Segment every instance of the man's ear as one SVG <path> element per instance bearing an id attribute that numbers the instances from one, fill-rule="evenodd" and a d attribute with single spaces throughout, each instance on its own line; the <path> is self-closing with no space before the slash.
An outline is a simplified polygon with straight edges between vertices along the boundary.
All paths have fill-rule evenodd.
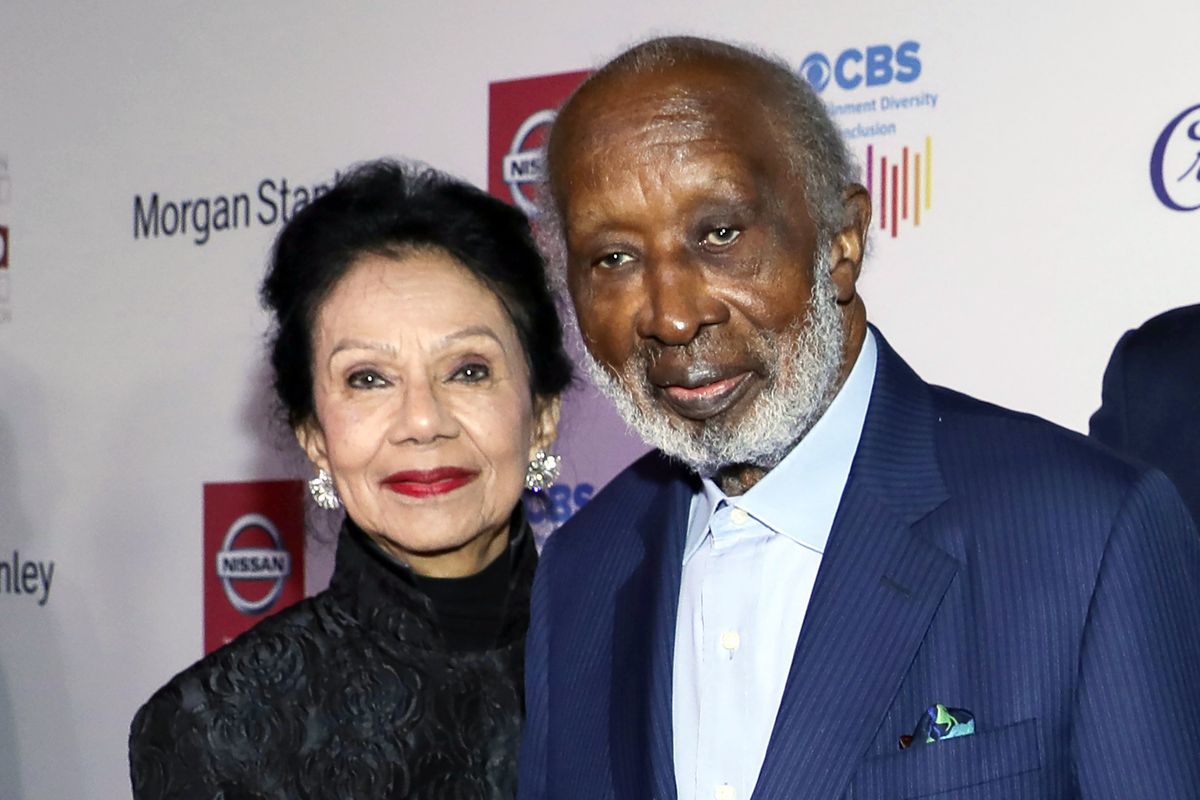
<path id="1" fill-rule="evenodd" d="M 855 287 L 861 269 L 872 211 L 870 197 L 866 189 L 858 184 L 851 184 L 843 191 L 843 217 L 841 229 L 834 235 L 830 245 L 831 276 L 837 288 L 837 302 L 844 304 L 850 302 L 856 296 Z"/>
<path id="2" fill-rule="evenodd" d="M 561 395 L 549 398 L 535 396 L 533 407 L 533 433 L 529 455 L 531 459 L 537 450 L 549 450 L 556 437 L 561 411 Z"/>
<path id="3" fill-rule="evenodd" d="M 323 431 L 316 419 L 313 417 L 294 428 L 294 433 L 298 442 L 311 462 L 319 469 L 330 471 L 326 447 L 326 442 Z"/>

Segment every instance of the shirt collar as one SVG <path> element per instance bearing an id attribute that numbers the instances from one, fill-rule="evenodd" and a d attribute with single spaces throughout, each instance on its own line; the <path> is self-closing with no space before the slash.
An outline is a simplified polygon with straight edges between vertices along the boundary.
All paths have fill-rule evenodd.
<path id="1" fill-rule="evenodd" d="M 707 535 L 712 517 L 723 503 L 738 507 L 772 530 L 818 553 L 823 553 L 859 441 L 868 408 L 876 372 L 877 346 L 873 333 L 868 329 L 862 348 L 848 377 L 823 415 L 779 464 L 743 495 L 729 497 L 709 478 L 702 479 L 702 489 L 693 499 L 683 559 L 685 563 L 700 547 Z"/>

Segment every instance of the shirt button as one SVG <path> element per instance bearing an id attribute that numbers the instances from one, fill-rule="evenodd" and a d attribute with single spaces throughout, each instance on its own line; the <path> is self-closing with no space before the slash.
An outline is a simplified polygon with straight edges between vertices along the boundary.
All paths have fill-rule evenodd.
<path id="1" fill-rule="evenodd" d="M 720 643 L 721 647 L 732 653 L 740 647 L 740 636 L 738 631 L 734 630 L 725 630 L 720 637 Z"/>
<path id="2" fill-rule="evenodd" d="M 731 521 L 736 525 L 742 525 L 746 523 L 749 517 L 747 512 L 740 508 L 734 508 L 730 514 Z"/>
<path id="3" fill-rule="evenodd" d="M 715 795 L 715 800 L 736 800 L 736 791 L 734 787 L 728 784 L 722 784 L 716 788 Z"/>

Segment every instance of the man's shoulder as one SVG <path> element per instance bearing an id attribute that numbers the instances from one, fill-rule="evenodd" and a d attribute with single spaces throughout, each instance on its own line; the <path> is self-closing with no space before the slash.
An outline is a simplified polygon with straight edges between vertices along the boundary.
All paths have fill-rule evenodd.
<path id="1" fill-rule="evenodd" d="M 1168 310 L 1148 320 L 1136 330 L 1146 335 L 1165 334 L 1184 331 L 1189 332 L 1200 332 L 1200 303 Z"/>
<path id="2" fill-rule="evenodd" d="M 872 410 L 880 399 L 884 400 L 875 419 L 881 430 L 913 429 L 908 438 L 884 437 L 894 447 L 897 441 L 919 446 L 928 429 L 935 441 L 939 460 L 947 457 L 972 470 L 1019 460 L 1022 453 L 1037 454 L 1055 463 L 1063 459 L 1093 463 L 1102 469 L 1126 470 L 1127 465 L 1083 435 L 1031 413 L 1010 409 L 951 388 L 928 383 L 918 376 L 876 331 L 880 341 L 880 367 L 872 397 Z M 868 427 L 872 418 L 869 411 Z"/>
<path id="3" fill-rule="evenodd" d="M 929 386 L 939 482 L 947 498 L 934 519 L 961 537 L 967 552 L 988 555 L 982 562 L 1008 569 L 1019 563 L 1022 570 L 1055 575 L 1067 569 L 1091 575 L 1100 563 L 1114 530 L 1137 530 L 1146 543 L 1186 538 L 1187 524 L 1180 525 L 1182 504 L 1174 487 L 1160 471 L 1122 457 L 1092 439 L 1033 414 L 1012 410 L 943 387 Z"/>
<path id="4" fill-rule="evenodd" d="M 1144 475 L 1145 469 L 1115 454 L 1109 449 L 1082 434 L 1030 413 L 1012 410 L 944 387 L 931 387 L 937 416 L 936 431 L 943 462 L 943 475 L 949 484 L 993 482 L 992 488 L 1026 486 L 1035 494 L 1045 493 L 1050 486 L 1057 486 L 1063 499 L 1072 494 L 1093 497 L 1108 497 L 1115 503 Z"/>
<path id="5" fill-rule="evenodd" d="M 1170 309 L 1152 318 L 1123 336 L 1117 348 L 1126 359 L 1155 363 L 1167 361 L 1175 361 L 1184 356 L 1194 365 L 1200 359 L 1200 304 Z"/>

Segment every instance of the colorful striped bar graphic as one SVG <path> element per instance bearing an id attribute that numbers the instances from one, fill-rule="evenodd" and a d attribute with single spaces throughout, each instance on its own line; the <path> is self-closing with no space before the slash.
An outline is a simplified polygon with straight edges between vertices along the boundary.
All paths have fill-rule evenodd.
<path id="1" fill-rule="evenodd" d="M 913 205 L 914 212 L 913 221 L 914 226 L 920 226 L 921 194 L 920 188 L 921 186 L 921 155 L 918 153 L 914 155 L 914 176 L 915 174 Z"/>
<path id="2" fill-rule="evenodd" d="M 880 199 L 880 228 L 886 231 L 887 225 L 887 156 L 881 158 L 880 181 L 881 186 L 879 195 Z"/>
<path id="3" fill-rule="evenodd" d="M 924 207 L 930 209 L 931 193 L 931 176 L 932 154 L 932 140 L 930 136 L 925 137 L 925 192 Z"/>
<path id="4" fill-rule="evenodd" d="M 894 239 L 897 235 L 898 229 L 898 215 L 897 210 L 899 204 L 897 198 L 899 185 L 898 174 L 898 166 L 893 163 L 892 170 L 892 182 L 891 235 Z"/>
<path id="5" fill-rule="evenodd" d="M 878 198 L 879 229 L 889 231 L 892 237 L 898 236 L 901 221 L 910 221 L 914 227 L 921 225 L 922 211 L 931 208 L 932 158 L 932 136 L 926 136 L 921 147 L 902 146 L 899 158 L 893 157 L 890 164 L 888 155 L 879 155 L 877 165 L 875 144 L 867 144 L 865 152 L 865 184 L 869 194 Z"/>

